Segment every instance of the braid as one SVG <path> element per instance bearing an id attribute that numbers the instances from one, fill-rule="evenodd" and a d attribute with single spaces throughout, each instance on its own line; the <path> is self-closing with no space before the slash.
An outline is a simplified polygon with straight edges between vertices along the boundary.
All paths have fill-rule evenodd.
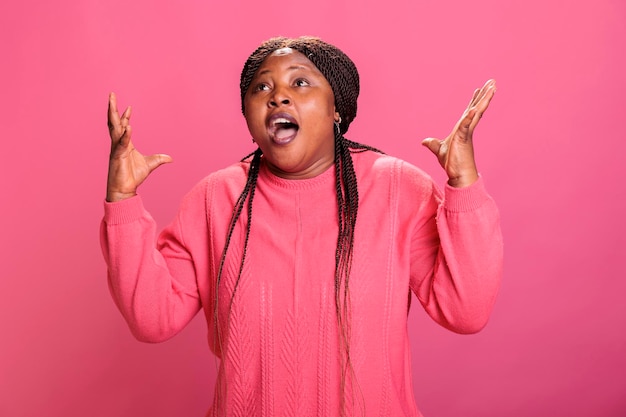
<path id="1" fill-rule="evenodd" d="M 359 202 L 357 179 L 351 154 L 369 151 L 381 152 L 375 148 L 345 139 L 338 127 L 335 132 L 335 175 L 336 193 L 338 204 L 338 222 L 339 226 L 337 244 L 335 255 L 335 304 L 338 324 L 340 332 L 340 341 L 342 345 L 341 358 L 341 392 L 345 393 L 348 380 L 355 385 L 362 405 L 364 400 L 354 373 L 350 350 L 351 330 L 351 305 L 349 284 L 354 250 L 354 240 Z M 346 399 L 344 394 L 341 398 L 341 410 L 343 416 L 346 412 Z M 355 399 L 353 394 L 352 399 L 352 408 L 354 408 Z"/>
<path id="2" fill-rule="evenodd" d="M 235 297 L 241 278 L 244 266 L 248 245 L 252 221 L 252 204 L 255 193 L 257 180 L 260 167 L 261 149 L 255 151 L 241 160 L 244 161 L 252 156 L 247 180 L 242 192 L 235 203 L 230 221 L 225 244 L 221 257 L 215 287 L 215 300 L 213 313 L 214 319 L 214 326 L 220 351 L 224 358 L 224 345 L 223 347 L 224 336 L 220 327 L 218 318 L 219 310 L 219 286 L 222 280 L 225 261 L 235 227 L 247 200 L 247 219 L 244 246 L 237 278 L 234 285 L 229 304 L 227 325 L 226 330 L 230 329 L 230 315 Z M 217 404 L 218 410 L 221 396 L 221 390 L 218 390 Z M 221 384 L 225 378 L 218 378 L 218 384 Z"/>
<path id="3" fill-rule="evenodd" d="M 334 276 L 335 304 L 340 341 L 341 384 L 341 415 L 346 415 L 346 390 L 349 381 L 353 390 L 355 385 L 360 395 L 361 413 L 365 414 L 363 396 L 359 389 L 350 355 L 351 323 L 351 309 L 349 285 L 354 249 L 354 235 L 356 226 L 359 198 L 356 175 L 351 154 L 369 151 L 381 153 L 378 149 L 346 139 L 344 135 L 357 114 L 357 100 L 360 90 L 359 75 L 355 65 L 346 54 L 334 46 L 312 37 L 302 37 L 295 39 L 279 37 L 267 40 L 253 52 L 245 63 L 240 79 L 241 109 L 245 115 L 244 99 L 254 75 L 265 59 L 273 52 L 278 49 L 289 47 L 303 54 L 315 65 L 328 81 L 333 91 L 336 111 L 341 115 L 341 120 L 336 124 L 335 135 L 335 153 L 334 158 L 336 195 L 338 206 L 338 234 L 335 255 L 335 272 Z M 261 153 L 258 149 L 254 155 L 245 187 L 234 208 L 224 250 L 220 264 L 216 289 L 216 296 L 228 247 L 233 230 L 248 196 L 248 221 L 244 249 L 238 276 L 230 302 L 229 312 L 232 307 L 235 293 L 242 273 L 252 218 L 252 202 L 257 179 Z M 353 394 L 351 403 L 354 409 L 355 398 Z M 217 300 L 215 315 L 217 318 Z"/>
<path id="4" fill-rule="evenodd" d="M 221 331 L 217 322 L 218 312 L 219 287 L 223 274 L 223 268 L 225 263 L 226 257 L 234 229 L 243 209 L 246 198 L 250 195 L 247 202 L 248 220 L 246 226 L 246 231 L 244 247 L 241 263 L 231 299 L 230 304 L 232 307 L 232 302 L 236 291 L 240 281 L 246 254 L 251 226 L 252 214 L 252 203 L 255 192 L 260 164 L 261 152 L 258 148 L 253 154 L 253 158 L 250 164 L 249 172 L 247 181 L 243 190 L 234 206 L 228 230 L 225 244 L 220 261 L 215 290 L 215 298 L 214 315 L 216 322 L 216 327 L 218 334 L 218 341 L 222 342 Z"/>

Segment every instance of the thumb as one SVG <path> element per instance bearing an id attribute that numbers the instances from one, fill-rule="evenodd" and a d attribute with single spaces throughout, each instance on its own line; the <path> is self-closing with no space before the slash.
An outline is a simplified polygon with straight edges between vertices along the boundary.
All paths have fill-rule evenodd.
<path id="1" fill-rule="evenodd" d="M 426 147 L 432 152 L 436 155 L 438 155 L 441 147 L 441 141 L 435 138 L 427 138 L 422 141 L 422 145 Z"/>
<path id="2" fill-rule="evenodd" d="M 153 154 L 155 155 L 145 156 L 145 160 L 149 170 L 151 172 L 157 168 L 161 165 L 172 162 L 173 161 L 172 157 L 166 154 Z"/>

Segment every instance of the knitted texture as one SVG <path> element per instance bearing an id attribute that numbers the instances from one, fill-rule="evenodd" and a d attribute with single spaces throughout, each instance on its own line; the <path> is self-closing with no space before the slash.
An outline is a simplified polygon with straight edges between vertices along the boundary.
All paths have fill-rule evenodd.
<path id="1" fill-rule="evenodd" d="M 186 196 L 174 221 L 160 233 L 155 246 L 156 226 L 138 197 L 116 203 L 106 203 L 101 237 L 113 298 L 137 338 L 153 342 L 167 339 L 181 330 L 201 308 L 207 319 L 210 349 L 221 359 L 212 416 L 338 416 L 343 397 L 348 415 L 385 416 L 420 416 L 413 395 L 407 327 L 408 294 L 412 290 L 428 314 L 444 327 L 460 333 L 476 332 L 486 324 L 498 289 L 502 270 L 502 245 L 497 207 L 484 189 L 483 179 L 464 189 L 445 188 L 445 199 L 429 177 L 416 168 L 395 158 L 370 152 L 352 154 L 359 185 L 359 215 L 356 227 L 350 286 L 352 315 L 350 344 L 353 372 L 346 382 L 346 391 L 341 393 L 340 344 L 334 302 L 334 273 L 337 230 L 335 187 L 332 169 L 312 179 L 289 181 L 271 175 L 262 161 L 254 202 L 255 221 L 250 232 L 248 250 L 234 298 L 234 284 L 239 271 L 245 234 L 245 215 L 233 233 L 220 287 L 215 289 L 215 280 L 232 210 L 245 184 L 249 163 L 242 162 L 208 176 Z M 216 341 L 213 315 L 216 290 L 220 300 L 234 300 L 219 305 L 217 319 L 228 331 L 226 356 Z"/>

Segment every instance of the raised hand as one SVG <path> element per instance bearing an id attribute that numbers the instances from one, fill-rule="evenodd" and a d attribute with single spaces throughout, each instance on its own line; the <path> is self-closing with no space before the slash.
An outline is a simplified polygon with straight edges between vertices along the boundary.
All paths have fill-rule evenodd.
<path id="1" fill-rule="evenodd" d="M 425 139 L 422 144 L 431 150 L 437 157 L 440 163 L 445 170 L 449 178 L 448 183 L 454 187 L 464 187 L 470 185 L 478 179 L 478 173 L 474 157 L 473 140 L 473 132 L 494 95 L 496 88 L 495 80 L 488 80 L 482 88 L 476 90 L 468 106 L 450 134 L 443 140 L 432 138 Z"/>
<path id="2" fill-rule="evenodd" d="M 148 176 L 155 169 L 160 165 L 173 161 L 169 155 L 159 154 L 144 156 L 135 148 L 131 140 L 132 130 L 129 123 L 131 115 L 131 110 L 129 106 L 120 117 L 118 112 L 115 93 L 111 93 L 109 97 L 108 114 L 108 125 L 111 142 L 111 148 L 108 175 L 106 200 L 110 202 L 120 201 L 135 196 L 137 188 Z"/>

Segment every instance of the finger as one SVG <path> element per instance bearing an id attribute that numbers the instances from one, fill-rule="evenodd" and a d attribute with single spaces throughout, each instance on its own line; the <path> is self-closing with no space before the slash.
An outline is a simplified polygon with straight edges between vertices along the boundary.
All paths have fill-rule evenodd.
<path id="1" fill-rule="evenodd" d="M 455 136 L 462 142 L 467 142 L 472 140 L 473 129 L 471 129 L 472 123 L 476 115 L 476 108 L 471 108 L 463 115 L 461 119 L 458 123 Z"/>
<path id="2" fill-rule="evenodd" d="M 491 89 L 495 89 L 495 80 L 490 79 L 480 88 L 474 91 L 474 94 L 469 104 L 468 109 L 476 105 L 484 98 L 486 94 L 488 94 Z"/>
<path id="3" fill-rule="evenodd" d="M 119 115 L 117 109 L 117 105 L 115 93 L 111 92 L 109 96 L 108 108 L 107 115 L 107 122 L 109 130 L 112 131 L 119 125 Z"/>
<path id="4" fill-rule="evenodd" d="M 109 99 L 108 120 L 109 133 L 112 141 L 113 145 L 119 142 L 124 134 L 125 129 L 128 125 L 128 120 L 130 116 L 130 112 L 127 108 L 123 115 L 124 119 L 121 119 L 118 111 L 116 95 L 114 93 L 110 93 Z M 121 121 L 124 120 L 124 123 Z"/>
<path id="5" fill-rule="evenodd" d="M 438 155 L 441 147 L 441 141 L 435 138 L 426 138 L 421 142 L 423 146 L 427 147 L 428 149 L 436 155 Z"/>
<path id="6" fill-rule="evenodd" d="M 129 125 L 128 125 L 123 128 L 123 133 L 120 138 L 118 143 L 119 145 L 120 146 L 124 148 L 128 147 L 131 142 L 132 130 L 131 126 Z"/>
<path id="7" fill-rule="evenodd" d="M 149 170 L 151 172 L 160 166 L 167 163 L 171 163 L 173 161 L 172 157 L 166 154 L 153 154 L 155 155 L 145 156 L 145 160 Z"/>
<path id="8" fill-rule="evenodd" d="M 490 79 L 486 81 L 483 87 L 483 88 L 487 88 L 491 87 L 495 88 L 496 86 L 496 80 L 494 79 Z"/>
<path id="9" fill-rule="evenodd" d="M 475 89 L 471 99 L 466 109 L 466 111 L 467 111 L 473 107 L 477 101 L 478 98 L 481 91 L 481 89 Z"/>
<path id="10" fill-rule="evenodd" d="M 127 154 L 130 151 L 132 151 L 132 144 L 131 140 L 132 134 L 132 129 L 129 124 L 124 130 L 117 140 L 114 139 L 113 134 L 112 136 L 110 156 L 110 160 L 111 159 L 117 158 Z"/>
<path id="11" fill-rule="evenodd" d="M 483 91 L 479 100 L 471 111 L 472 119 L 469 128 L 471 134 L 478 123 L 487 109 L 490 103 L 494 96 L 496 90 L 495 81 L 484 86 Z"/>
<path id="12" fill-rule="evenodd" d="M 128 127 L 131 114 L 131 107 L 129 106 L 124 112 L 121 117 L 120 122 L 122 128 Z"/>
<path id="13" fill-rule="evenodd" d="M 480 93 L 477 98 L 476 101 L 475 105 L 479 105 L 487 96 L 492 96 L 495 91 L 495 80 L 491 79 L 490 78 L 480 90 Z"/>

